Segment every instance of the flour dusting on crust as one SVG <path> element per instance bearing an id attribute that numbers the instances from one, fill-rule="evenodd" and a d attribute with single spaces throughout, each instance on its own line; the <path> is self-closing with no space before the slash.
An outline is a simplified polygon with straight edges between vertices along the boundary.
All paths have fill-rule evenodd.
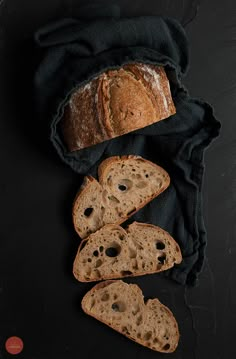
<path id="1" fill-rule="evenodd" d="M 143 69 L 144 68 L 146 72 L 150 74 L 154 80 L 154 81 L 151 82 L 152 87 L 156 87 L 158 90 L 162 98 L 164 107 L 167 112 L 169 112 L 168 104 L 166 98 L 165 93 L 164 95 L 163 87 L 162 87 L 160 82 L 161 76 L 154 70 L 148 66 L 147 65 L 143 65 Z"/>

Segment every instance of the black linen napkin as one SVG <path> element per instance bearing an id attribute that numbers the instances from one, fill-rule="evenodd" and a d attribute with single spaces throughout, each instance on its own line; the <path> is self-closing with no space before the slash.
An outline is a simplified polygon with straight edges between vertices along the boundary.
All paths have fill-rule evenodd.
<path id="1" fill-rule="evenodd" d="M 183 262 L 167 272 L 168 276 L 182 284 L 194 285 L 202 268 L 205 253 L 206 237 L 202 211 L 202 185 L 204 169 L 204 151 L 214 138 L 219 135 L 220 124 L 214 117 L 212 107 L 199 99 L 191 98 L 181 82 L 182 77 L 186 74 L 189 64 L 188 43 L 184 30 L 180 24 L 173 19 L 154 16 L 127 18 L 120 18 L 118 7 L 114 6 L 104 11 L 94 9 L 77 19 L 64 19 L 40 29 L 35 35 L 35 41 L 41 49 L 42 60 L 35 75 L 35 96 L 37 109 L 40 119 L 46 118 L 50 129 L 50 139 L 61 159 L 80 175 L 89 174 L 96 176 L 97 168 L 100 162 L 106 158 L 113 155 L 136 154 L 154 162 L 166 169 L 171 177 L 171 185 L 167 190 L 132 217 L 131 219 L 158 225 L 169 232 L 180 245 L 183 256 Z M 87 82 L 96 75 L 110 68 L 116 68 L 124 64 L 137 61 L 165 66 L 177 112 L 174 116 L 145 128 L 80 151 L 69 153 L 63 141 L 59 124 L 62 117 L 64 108 L 74 90 Z"/>

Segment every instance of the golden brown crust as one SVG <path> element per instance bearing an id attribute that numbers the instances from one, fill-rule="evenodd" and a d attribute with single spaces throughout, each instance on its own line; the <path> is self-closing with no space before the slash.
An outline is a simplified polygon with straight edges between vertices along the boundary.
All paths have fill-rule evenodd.
<path id="1" fill-rule="evenodd" d="M 91 290 L 86 293 L 81 302 L 81 306 L 83 310 L 87 315 L 91 316 L 97 320 L 111 328 L 119 333 L 124 335 L 128 338 L 135 342 L 135 343 L 140 344 L 152 350 L 165 353 L 170 353 L 174 351 L 177 347 L 179 341 L 180 335 L 178 327 L 178 324 L 173 314 L 170 309 L 160 302 L 157 298 L 148 300 L 145 305 L 148 307 L 152 303 L 156 302 L 160 305 L 162 309 L 166 311 L 174 324 L 176 328 L 176 335 L 177 335 L 175 347 L 171 350 L 163 350 L 160 348 L 157 350 L 152 347 L 147 346 L 144 342 L 135 340 L 136 339 L 126 333 L 121 332 L 116 326 L 113 326 L 104 320 L 102 320 L 99 316 L 95 315 L 86 309 L 86 302 L 89 297 L 95 292 L 100 289 L 107 287 L 113 283 L 118 282 L 123 282 L 120 280 L 108 280 L 103 282 L 102 282 L 95 285 Z M 141 294 L 143 296 L 142 292 L 138 285 L 134 284 L 129 284 L 137 288 Z"/>
<path id="2" fill-rule="evenodd" d="M 108 94 L 109 101 L 106 101 L 107 111 L 109 114 L 109 121 L 113 130 L 114 136 L 118 136 L 143 127 L 149 124 L 154 123 L 157 115 L 151 101 L 147 90 L 141 81 L 137 80 L 133 74 L 121 68 L 121 69 L 108 72 L 108 92 L 104 97 L 105 99 Z"/>
<path id="3" fill-rule="evenodd" d="M 168 117 L 175 113 L 175 107 L 172 99 L 167 76 L 163 67 L 138 63 L 134 63 L 125 65 L 119 69 L 106 71 L 91 81 L 86 85 L 74 92 L 69 103 L 66 107 L 64 117 L 62 121 L 62 130 L 66 145 L 70 151 L 73 151 L 88 147 L 106 140 L 111 139 L 152 124 Z"/>
<path id="4" fill-rule="evenodd" d="M 159 121 L 172 115 L 176 112 L 174 104 L 172 100 L 169 86 L 169 82 L 167 76 L 163 67 L 149 64 L 145 64 L 137 63 L 136 65 L 128 64 L 124 66 L 124 69 L 134 75 L 137 81 L 141 83 L 145 89 L 147 93 L 149 99 L 151 100 L 153 109 L 155 113 L 155 118 L 153 123 Z"/>
<path id="5" fill-rule="evenodd" d="M 68 104 L 65 108 L 64 115 L 61 125 L 63 135 L 67 146 L 70 151 L 74 151 L 79 148 L 83 148 L 88 147 L 97 143 L 104 141 L 105 135 L 103 132 L 103 127 L 99 121 L 98 117 L 97 104 L 97 99 L 96 95 L 99 81 L 97 77 L 87 84 L 73 93 L 70 100 Z"/>

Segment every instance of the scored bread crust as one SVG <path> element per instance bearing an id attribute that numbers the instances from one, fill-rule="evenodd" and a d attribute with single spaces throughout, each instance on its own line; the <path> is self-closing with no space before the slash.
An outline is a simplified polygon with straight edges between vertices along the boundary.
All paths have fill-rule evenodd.
<path id="1" fill-rule="evenodd" d="M 116 69 L 108 70 L 102 73 L 74 91 L 64 111 L 64 116 L 61 122 L 61 127 L 65 143 L 70 151 L 76 151 L 102 142 L 150 125 L 173 115 L 176 111 L 172 98 L 168 79 L 165 70 L 162 66 L 140 63 L 129 63 Z"/>
<path id="2" fill-rule="evenodd" d="M 81 282 L 91 282 L 96 281 L 139 276 L 150 274 L 158 273 L 172 268 L 175 264 L 179 264 L 182 260 L 182 256 L 180 248 L 177 242 L 172 238 L 168 232 L 155 225 L 136 222 L 134 222 L 128 226 L 126 230 L 117 225 L 110 224 L 106 225 L 102 228 L 81 241 L 73 265 L 73 274 L 76 279 Z M 137 254 L 141 254 L 137 248 L 136 251 L 136 257 L 128 258 L 128 254 L 123 252 L 125 251 L 128 243 L 133 244 L 132 233 L 138 241 L 137 241 L 135 245 L 145 245 L 144 242 L 138 240 L 137 233 L 135 236 L 135 230 L 140 228 L 147 231 L 149 228 L 155 231 L 155 241 L 164 244 L 164 248 L 157 250 L 153 250 L 152 247 L 146 248 L 150 259 L 151 255 L 155 258 L 159 256 L 166 259 L 161 264 L 161 262 L 151 265 L 152 269 L 146 267 L 150 264 L 147 259 L 146 264 L 143 268 L 138 267 L 141 261 Z M 108 248 L 119 245 L 117 242 L 117 238 L 113 239 L 112 234 L 113 230 L 119 230 L 119 235 L 123 236 L 122 240 L 120 243 L 120 250 L 123 254 L 122 259 L 119 253 L 116 258 L 120 265 L 120 268 L 113 272 L 112 258 L 110 263 L 108 258 L 103 253 Z M 109 241 L 110 243 L 101 240 L 102 235 L 97 242 L 97 236 L 102 233 L 103 234 L 110 230 L 111 233 Z M 84 255 L 80 252 L 86 247 L 87 243 L 91 244 L 91 255 Z M 97 257 L 92 259 L 100 262 L 100 266 L 98 267 L 95 262 L 93 265 L 91 257 L 93 251 L 97 251 Z M 102 266 L 106 260 L 105 272 L 110 268 L 110 272 L 108 274 L 104 274 L 104 267 L 102 271 Z M 132 259 L 135 260 L 137 268 L 133 269 Z M 102 254 L 98 251 L 100 246 L 104 246 Z M 123 244 L 125 238 L 126 244 L 122 247 L 122 242 Z M 142 231 L 139 235 L 144 238 Z M 150 239 L 148 245 L 153 244 Z M 90 274 L 85 273 L 89 270 L 91 270 Z M 86 263 L 89 257 L 90 263 Z M 135 250 L 131 248 L 131 249 L 133 254 Z M 97 277 L 94 277 L 96 272 Z"/>
<path id="3" fill-rule="evenodd" d="M 168 188 L 170 184 L 170 178 L 167 172 L 163 168 L 152 162 L 145 159 L 140 156 L 134 155 L 125 155 L 123 156 L 113 156 L 106 159 L 99 165 L 98 170 L 98 174 L 99 182 L 91 176 L 86 176 L 83 184 L 80 189 L 77 193 L 73 203 L 72 218 L 75 230 L 82 239 L 86 237 L 100 228 L 104 225 L 110 223 L 119 225 L 125 221 L 151 201 L 160 194 Z M 119 218 L 117 217 L 115 221 L 111 221 L 107 220 L 103 212 L 97 221 L 97 224 L 100 220 L 100 224 L 98 224 L 97 228 L 88 228 L 87 232 L 82 231 L 78 224 L 78 212 L 80 208 L 81 202 L 81 198 L 85 198 L 89 190 L 89 186 L 94 185 L 96 188 L 97 193 L 96 194 L 100 199 L 101 203 L 103 201 L 102 192 L 105 188 L 106 184 L 105 183 L 106 174 L 110 167 L 119 163 L 128 161 L 129 160 L 136 160 L 145 164 L 149 164 L 153 168 L 161 173 L 164 179 L 163 180 L 161 187 L 160 187 L 145 200 L 135 207 L 131 214 L 123 215 Z M 108 206 L 104 204 L 104 211 L 107 211 Z"/>
<path id="4" fill-rule="evenodd" d="M 81 302 L 81 306 L 83 310 L 87 315 L 91 316 L 97 320 L 108 326 L 119 333 L 122 334 L 133 341 L 155 351 L 165 353 L 171 353 L 175 351 L 178 345 L 180 335 L 179 331 L 178 324 L 173 314 L 170 309 L 160 302 L 157 298 L 153 299 L 149 299 L 144 303 L 143 294 L 141 288 L 136 284 L 128 284 L 120 280 L 108 280 L 96 284 L 92 289 L 85 294 Z M 168 314 L 170 321 L 171 319 L 172 324 L 175 329 L 175 343 L 167 349 L 159 348 L 158 349 L 147 345 L 144 340 L 139 339 L 134 337 L 130 335 L 126 332 L 122 332 L 116 325 L 110 325 L 107 321 L 103 320 L 100 316 L 95 314 L 88 310 L 86 306 L 87 302 L 94 293 L 99 290 L 108 287 L 113 283 L 119 283 L 121 282 L 127 285 L 136 288 L 140 295 L 140 300 L 142 297 L 142 301 L 146 307 L 148 306 L 150 302 L 155 302 Z M 124 294 L 124 292 L 121 293 Z"/>

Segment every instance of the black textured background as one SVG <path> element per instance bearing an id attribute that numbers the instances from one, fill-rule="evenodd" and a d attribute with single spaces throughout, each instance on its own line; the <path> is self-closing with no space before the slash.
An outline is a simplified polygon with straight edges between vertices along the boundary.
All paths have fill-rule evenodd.
<path id="1" fill-rule="evenodd" d="M 0 358 L 12 358 L 3 348 L 7 338 L 14 335 L 21 337 L 24 342 L 24 351 L 16 357 L 20 359 L 79 358 L 118 358 L 122 357 L 137 358 L 160 358 L 164 355 L 153 352 L 134 343 L 84 314 L 80 308 L 81 297 L 92 285 L 80 284 L 75 281 L 71 273 L 72 262 L 78 245 L 78 241 L 71 224 L 71 204 L 79 185 L 77 175 L 62 163 L 45 137 L 43 126 L 34 122 L 31 97 L 32 93 L 32 78 L 35 67 L 35 60 L 32 55 L 32 35 L 35 30 L 50 21 L 79 14 L 79 6 L 86 2 L 76 0 L 58 1 L 0 0 L 0 213 Z M 222 124 L 221 136 L 206 153 L 206 167 L 204 187 L 204 214 L 208 236 L 207 259 L 197 287 L 190 289 L 180 286 L 158 274 L 131 280 L 141 285 L 146 296 L 156 296 L 172 309 L 179 323 L 181 338 L 177 351 L 169 357 L 176 359 L 234 359 L 236 354 L 235 338 L 236 298 L 235 278 L 236 230 L 236 123 L 235 119 L 236 93 L 236 4 L 233 0 L 175 1 L 140 0 L 134 2 L 116 1 L 121 5 L 122 15 L 151 15 L 160 14 L 173 16 L 185 24 L 190 43 L 191 65 L 185 84 L 193 96 L 202 97 L 214 106 L 216 115 Z M 195 20 L 190 22 L 198 10 Z"/>

